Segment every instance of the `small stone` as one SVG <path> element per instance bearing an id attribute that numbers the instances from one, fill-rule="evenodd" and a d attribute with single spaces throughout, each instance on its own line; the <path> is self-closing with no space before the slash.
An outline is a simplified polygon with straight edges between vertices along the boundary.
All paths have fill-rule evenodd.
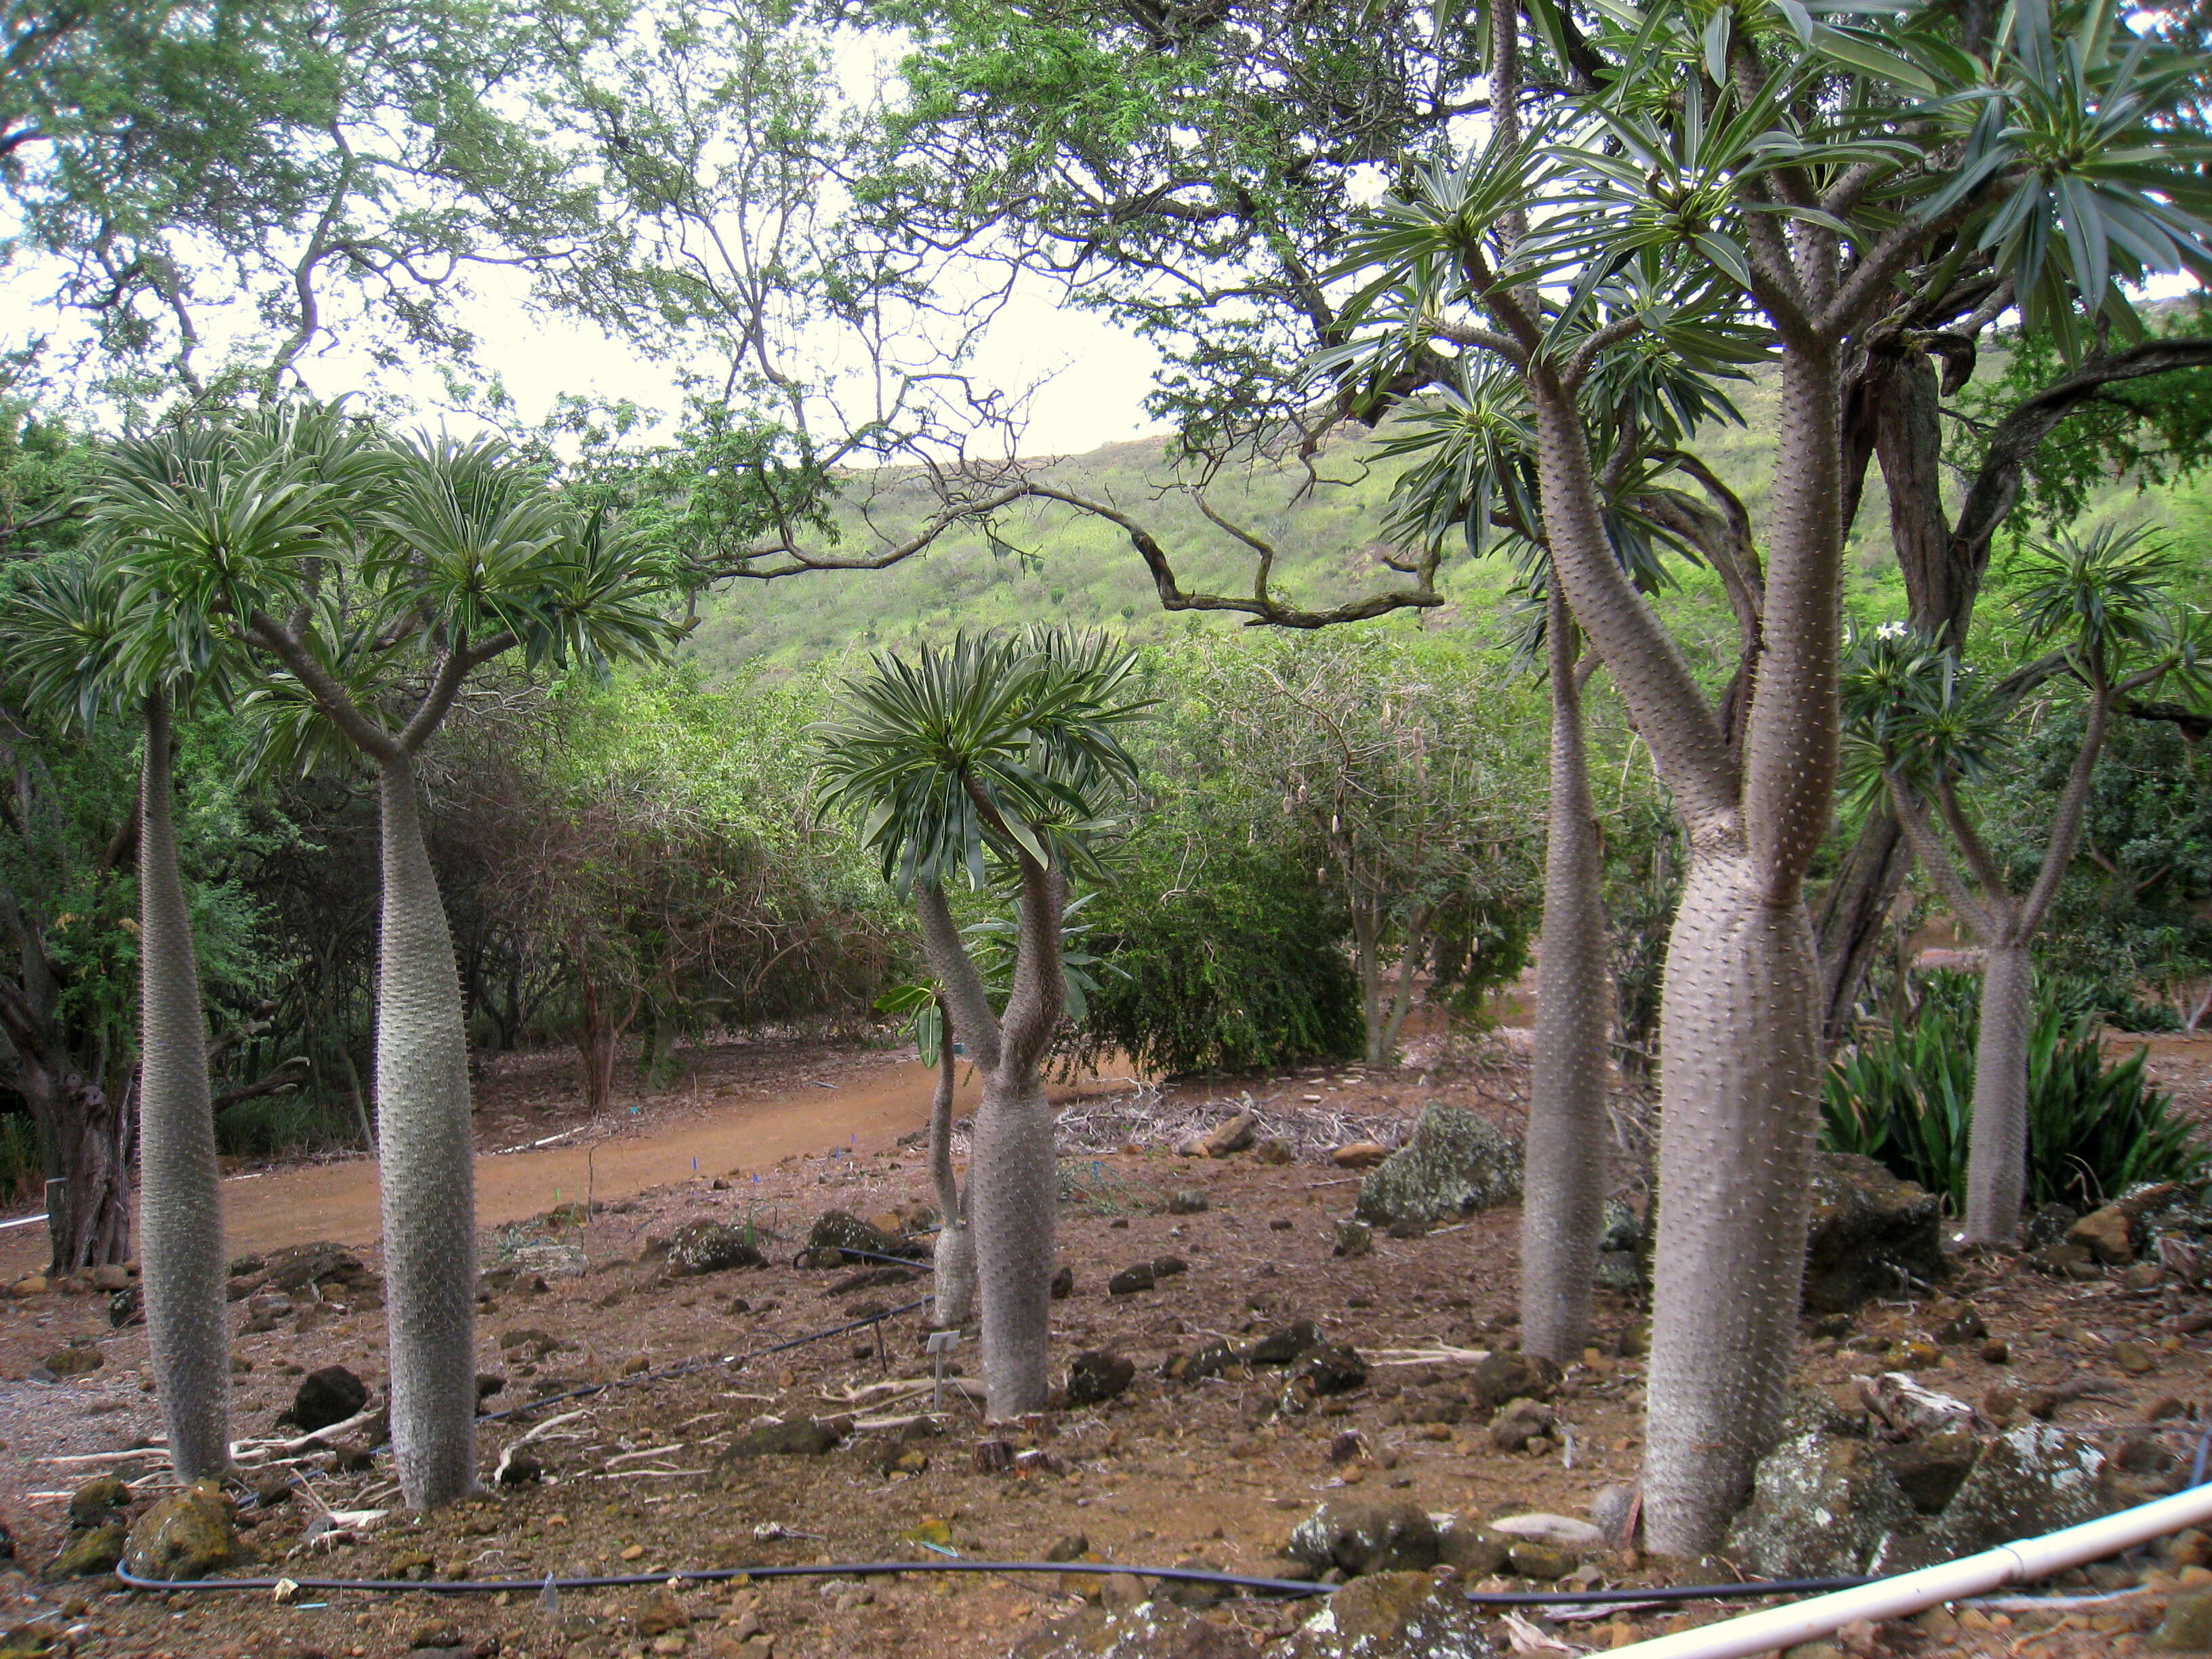
<path id="1" fill-rule="evenodd" d="M 331 1365 L 310 1373 L 299 1383 L 292 1403 L 276 1421 L 295 1426 L 304 1432 L 313 1432 L 345 1421 L 357 1414 L 367 1404 L 369 1390 L 361 1378 L 343 1365 Z"/>
<path id="2" fill-rule="evenodd" d="M 2169 1601 L 2165 1619 L 2150 1636 L 2149 1647 L 2155 1651 L 2199 1652 L 2212 1650 L 2212 1591 L 2176 1595 Z"/>
<path id="3" fill-rule="evenodd" d="M 1541 1399 L 1548 1396 L 1562 1378 L 1557 1365 L 1542 1357 L 1514 1351 L 1492 1352 L 1474 1368 L 1468 1381 L 1477 1407 L 1491 1413 L 1517 1398 Z"/>
<path id="4" fill-rule="evenodd" d="M 2123 1275 L 2123 1282 L 2129 1290 L 2141 1291 L 2156 1289 L 2165 1279 L 2165 1271 L 2158 1262 L 2144 1261 L 2130 1265 Z"/>
<path id="5" fill-rule="evenodd" d="M 2123 1372 L 2131 1376 L 2143 1376 L 2155 1370 L 2155 1362 L 2150 1352 L 2140 1345 L 2131 1341 L 2122 1341 L 2114 1345 L 2112 1352 L 2112 1362 Z"/>
<path id="6" fill-rule="evenodd" d="M 49 1582 L 60 1582 L 75 1578 L 95 1577 L 111 1573 L 123 1557 L 126 1544 L 126 1531 L 120 1522 L 110 1522 L 94 1528 L 73 1532 L 42 1576 Z"/>
<path id="7" fill-rule="evenodd" d="M 101 1475 L 77 1488 L 70 1498 L 69 1508 L 70 1524 L 72 1530 L 94 1528 L 106 1524 L 115 1512 L 127 1508 L 132 1498 L 130 1490 L 118 1478 Z"/>
<path id="8" fill-rule="evenodd" d="M 1071 1364 L 1065 1397 L 1071 1407 L 1101 1404 L 1116 1398 L 1128 1388 L 1135 1374 L 1135 1362 L 1124 1356 L 1108 1351 L 1088 1351 L 1078 1354 Z"/>
<path id="9" fill-rule="evenodd" d="M 1187 1273 L 1188 1264 L 1182 1258 L 1170 1254 L 1154 1259 L 1151 1265 L 1155 1282 Z"/>
<path id="10" fill-rule="evenodd" d="M 1256 1118 L 1251 1112 L 1240 1112 L 1216 1127 L 1201 1140 L 1201 1149 L 1205 1156 L 1213 1158 L 1224 1158 L 1251 1147 L 1255 1143 Z"/>
<path id="11" fill-rule="evenodd" d="M 1521 1194 L 1522 1158 L 1520 1145 L 1477 1114 L 1437 1101 L 1426 1103 L 1407 1144 L 1374 1168 L 1363 1182 L 1354 1211 L 1358 1219 L 1377 1225 L 1409 1222 L 1432 1225 L 1516 1200 Z"/>
<path id="12" fill-rule="evenodd" d="M 2004 1365 L 2009 1364 L 2009 1348 L 2008 1341 L 2002 1338 L 1992 1337 L 1982 1343 L 1978 1350 L 1978 1357 L 1983 1363 L 1992 1365 Z"/>
<path id="13" fill-rule="evenodd" d="M 1278 1167 L 1292 1164 L 1296 1161 L 1296 1155 L 1290 1145 L 1281 1138 L 1271 1138 L 1259 1143 L 1255 1151 L 1255 1161 L 1261 1164 Z"/>
<path id="14" fill-rule="evenodd" d="M 12 1287 L 13 1294 L 25 1297 L 45 1294 L 48 1289 L 48 1280 L 44 1275 L 33 1273 L 19 1279 Z"/>
<path id="15" fill-rule="evenodd" d="M 842 1252 L 848 1250 L 884 1255 L 897 1255 L 899 1241 L 848 1212 L 834 1209 L 819 1215 L 810 1231 L 805 1249 L 817 1257 L 826 1252 L 839 1252 L 838 1260 L 830 1265 L 843 1265 Z"/>
<path id="16" fill-rule="evenodd" d="M 233 1559 L 239 1550 L 229 1501 L 216 1482 L 206 1479 L 152 1505 L 130 1530 L 123 1560 L 135 1577 L 167 1581 L 202 1578 Z"/>
<path id="17" fill-rule="evenodd" d="M 1052 1300 L 1065 1300 L 1073 1294 L 1076 1277 L 1071 1266 L 1062 1265 L 1056 1271 L 1048 1288 Z"/>
<path id="18" fill-rule="evenodd" d="M 649 1638 L 660 1636 L 685 1628 L 690 1622 L 690 1615 L 669 1588 L 662 1585 L 647 1595 L 635 1618 L 635 1626 L 641 1633 Z"/>
<path id="19" fill-rule="evenodd" d="M 1047 1550 L 1042 1558 L 1046 1562 L 1055 1563 L 1073 1562 L 1083 1559 L 1091 1547 L 1086 1534 L 1077 1533 L 1061 1536 Z"/>
<path id="20" fill-rule="evenodd" d="M 433 1620 L 417 1626 L 410 1638 L 409 1647 L 414 1650 L 453 1649 L 463 1646 L 464 1638 L 459 1627 L 450 1622 Z"/>
<path id="21" fill-rule="evenodd" d="M 1391 1149 L 1370 1141 L 1352 1143 L 1335 1147 L 1330 1154 L 1332 1161 L 1340 1168 L 1348 1170 L 1368 1170 L 1381 1164 L 1391 1155 Z"/>
<path id="22" fill-rule="evenodd" d="M 1548 1435 L 1556 1420 L 1550 1407 L 1535 1400 L 1523 1398 L 1512 1401 L 1495 1413 L 1489 1428 L 1490 1439 L 1498 1449 L 1518 1454 L 1528 1449 L 1533 1440 Z"/>
<path id="23" fill-rule="evenodd" d="M 1015 1449 L 1011 1442 L 1002 1438 L 989 1438 L 976 1442 L 973 1447 L 972 1462 L 975 1472 L 981 1474 L 1002 1473 L 1013 1468 Z"/>
<path id="24" fill-rule="evenodd" d="M 1519 1540 L 1510 1546 L 1508 1560 L 1510 1571 L 1519 1577 L 1543 1582 L 1552 1582 L 1568 1576 L 1579 1563 L 1576 1553 L 1552 1545 Z"/>
<path id="25" fill-rule="evenodd" d="M 118 1262 L 96 1266 L 91 1270 L 90 1278 L 93 1287 L 97 1291 L 105 1293 L 111 1293 L 125 1289 L 131 1284 L 131 1275 L 126 1267 Z"/>
<path id="26" fill-rule="evenodd" d="M 1356 1220 L 1348 1220 L 1340 1224 L 1333 1252 L 1335 1256 L 1347 1258 L 1363 1257 L 1371 1253 L 1373 1230 L 1364 1223 Z"/>
<path id="27" fill-rule="evenodd" d="M 1184 1215 L 1202 1212 L 1210 1209 L 1209 1195 L 1201 1188 L 1182 1189 L 1170 1195 L 1165 1206 L 1166 1212 L 1171 1215 Z"/>
<path id="28" fill-rule="evenodd" d="M 1934 1335 L 1937 1342 L 1947 1346 L 1960 1346 L 1982 1340 L 1990 1334 L 1979 1313 L 1970 1305 L 1963 1305 L 1936 1328 Z"/>
<path id="29" fill-rule="evenodd" d="M 105 1365 L 105 1355 L 97 1346 L 70 1345 L 57 1350 L 46 1356 L 43 1364 L 57 1379 L 86 1376 Z"/>
<path id="30" fill-rule="evenodd" d="M 1152 1290 L 1155 1284 L 1153 1265 L 1147 1261 L 1134 1264 L 1115 1274 L 1109 1281 L 1108 1289 L 1110 1296 L 1121 1296 Z"/>

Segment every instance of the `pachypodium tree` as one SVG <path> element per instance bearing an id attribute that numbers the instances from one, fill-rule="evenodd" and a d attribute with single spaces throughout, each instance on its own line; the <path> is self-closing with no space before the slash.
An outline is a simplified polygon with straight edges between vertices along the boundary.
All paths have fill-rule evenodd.
<path id="1" fill-rule="evenodd" d="M 664 562 L 606 516 L 580 510 L 496 441 L 387 443 L 328 408 L 282 410 L 240 435 L 240 464 L 271 467 L 293 482 L 314 534 L 250 560 L 238 546 L 216 550 L 149 543 L 137 559 L 146 581 L 174 594 L 268 665 L 259 700 L 282 751 L 300 761 L 356 757 L 375 770 L 380 809 L 380 883 L 375 1063 L 394 1457 L 406 1502 L 421 1509 L 451 1502 L 474 1488 L 474 1217 L 467 1052 L 453 938 L 423 839 L 416 762 L 478 667 L 519 648 L 532 665 L 588 665 L 655 653 L 678 631 L 663 615 L 670 588 Z"/>
<path id="2" fill-rule="evenodd" d="M 234 696 L 240 664 L 235 646 L 160 579 L 161 569 L 238 561 L 280 561 L 303 553 L 317 541 L 316 494 L 276 466 L 242 464 L 226 432 L 203 428 L 123 443 L 111 455 L 90 500 L 102 562 L 79 615 L 106 620 L 104 671 L 118 696 L 138 704 L 143 724 L 137 866 L 140 908 L 140 1255 L 155 1381 L 177 1470 L 188 1480 L 228 1468 L 229 1355 L 224 1284 L 227 1270 L 204 1000 L 190 915 L 178 858 L 173 771 L 173 716 L 197 699 Z"/>
<path id="3" fill-rule="evenodd" d="M 2112 720 L 2129 699 L 2166 680 L 2195 680 L 2201 648 L 2188 617 L 2172 603 L 2178 562 L 2142 528 L 2119 532 L 2106 526 L 2032 547 L 2021 562 L 2018 617 L 2027 642 L 2049 651 L 2083 692 L 2081 734 L 2023 893 L 1991 848 L 1960 793 L 2000 763 L 2017 703 L 2016 684 L 1988 685 L 1946 652 L 1899 628 L 1875 634 L 1854 654 L 1845 698 L 1854 744 L 1866 753 L 1870 786 L 1887 796 L 1923 869 L 1953 914 L 1984 950 L 1966 1197 L 1966 1235 L 1971 1241 L 2010 1246 L 2018 1237 L 2027 1182 L 2029 1031 L 2034 1017 L 2033 944 L 2080 846 L 2094 775 Z M 2021 678 L 2033 678 L 2057 665 L 2046 659 Z"/>
<path id="4" fill-rule="evenodd" d="M 1550 566 L 1538 495 L 1534 438 L 1527 391 L 1516 375 L 1480 363 L 1466 366 L 1458 382 L 1407 413 L 1382 453 L 1412 462 L 1394 487 L 1394 523 L 1427 542 L 1455 533 L 1473 558 L 1502 544 L 1518 560 L 1529 599 L 1522 646 L 1541 659 L 1549 692 L 1549 787 L 1522 1222 L 1521 1305 L 1523 1346 L 1563 1364 L 1581 1356 L 1588 1330 L 1595 1255 L 1610 1176 L 1604 1156 L 1613 1007 L 1600 828 L 1590 787 L 1583 698 L 1600 659 L 1588 650 Z M 1618 559 L 1640 592 L 1656 592 L 1668 580 L 1662 553 L 1670 544 L 1707 563 L 1721 576 L 1740 623 L 1739 666 L 1729 702 L 1740 706 L 1757 647 L 1760 572 L 1741 504 L 1712 472 L 1680 447 L 1704 425 L 1737 418 L 1715 374 L 1728 355 L 1725 332 L 1714 333 L 1703 365 L 1685 364 L 1663 349 L 1620 356 L 1581 393 L 1593 449 L 1606 454 L 1606 526 Z M 1735 354 L 1749 360 L 1756 347 L 1739 341 Z"/>
<path id="5" fill-rule="evenodd" d="M 1566 600 L 1625 700 L 1683 819 L 1691 862 L 1668 951 L 1662 1043 L 1661 1213 L 1644 1518 L 1656 1549 L 1693 1554 L 1716 1544 L 1779 1424 L 1802 1265 L 1804 1191 L 1820 1094 L 1818 975 L 1803 884 L 1829 823 L 1838 749 L 1844 361 L 1855 341 L 1894 307 L 1896 289 L 1973 261 L 2011 288 L 2029 321 L 2085 343 L 2123 280 L 2157 267 L 2212 270 L 2200 137 L 2167 131 L 2162 115 L 2196 66 L 2161 59 L 2109 3 L 2091 4 L 2056 30 L 2044 0 L 2021 0 L 1978 52 L 1959 40 L 1953 12 L 1936 5 L 1813 19 L 1801 9 L 1668 4 L 1609 24 L 1607 80 L 1532 135 L 1500 118 L 1479 156 L 1424 172 L 1355 240 L 1343 276 L 1367 281 L 1365 313 L 1389 331 L 1366 375 L 1385 380 L 1412 349 L 1479 351 L 1508 365 L 1528 388 L 1546 544 Z M 1748 316 L 1768 337 L 1778 405 L 1756 665 L 1736 740 L 1661 619 L 1623 571 L 1605 529 L 1604 457 L 1593 455 L 1578 395 L 1617 349 L 1648 338 L 1695 362 L 1717 324 Z M 1497 32 L 1488 88 L 1494 114 L 1519 107 L 1518 21 Z"/>
<path id="6" fill-rule="evenodd" d="M 1120 736 L 1146 708 L 1133 684 L 1136 655 L 1101 637 L 1038 629 L 1015 637 L 959 637 L 945 648 L 924 647 L 911 662 L 887 653 L 852 688 L 848 712 L 823 728 L 825 801 L 858 812 L 888 882 L 915 899 L 927 959 L 956 1036 L 982 1076 L 982 1097 L 975 1116 L 967 1206 L 973 1237 L 988 1411 L 998 1421 L 1042 1408 L 1049 1391 L 1048 1348 L 1057 1195 L 1053 1110 L 1042 1088 L 1042 1067 L 1066 1005 L 1062 940 L 1070 877 L 1099 874 L 1097 842 L 1112 825 L 1137 773 Z M 963 875 L 972 887 L 984 887 L 995 866 L 1015 890 L 1012 960 L 1003 1008 L 994 1012 L 982 970 L 953 915 L 945 884 Z"/>

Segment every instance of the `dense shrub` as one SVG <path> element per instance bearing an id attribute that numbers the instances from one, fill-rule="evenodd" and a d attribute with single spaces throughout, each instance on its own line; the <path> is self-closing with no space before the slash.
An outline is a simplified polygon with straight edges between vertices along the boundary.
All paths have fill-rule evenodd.
<path id="1" fill-rule="evenodd" d="M 1182 838 L 1158 831 L 1139 838 L 1121 879 L 1094 903 L 1088 943 L 1109 965 L 1091 993 L 1085 1017 L 1065 1047 L 1071 1058 L 1087 1063 L 1119 1050 L 1145 1070 L 1167 1075 L 1246 1072 L 1358 1055 L 1364 1032 L 1358 981 L 1343 949 L 1345 920 L 1294 848 L 1277 844 L 1214 846 L 1193 865 Z"/>
<path id="2" fill-rule="evenodd" d="M 2106 1064 L 2094 1019 L 2067 1006 L 2046 985 L 2039 988 L 2039 1012 L 2029 1041 L 2029 1201 L 2090 1207 L 2138 1182 L 2194 1178 L 2207 1158 L 2187 1122 L 2172 1115 L 2171 1097 L 2151 1087 L 2143 1076 L 2141 1048 L 2113 1066 Z M 1833 1150 L 1871 1155 L 1898 1174 L 1963 1206 L 1973 1091 L 1977 980 L 1971 975 L 1942 972 L 1921 982 L 1918 1015 L 1894 1030 L 1863 1039 L 1834 1062 L 1825 1082 L 1823 1143 Z"/>

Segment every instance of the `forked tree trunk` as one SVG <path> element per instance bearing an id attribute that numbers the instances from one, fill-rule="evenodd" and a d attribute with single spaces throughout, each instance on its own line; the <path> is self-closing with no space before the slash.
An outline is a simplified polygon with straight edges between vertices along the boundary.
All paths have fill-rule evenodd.
<path id="1" fill-rule="evenodd" d="M 941 1219 L 934 1255 L 932 1325 L 943 1328 L 957 1328 L 968 1323 L 973 1313 L 975 1266 L 966 1202 L 953 1166 L 951 1143 L 957 1062 L 951 1018 L 940 1003 L 940 1031 L 938 1075 L 929 1130 L 930 1169 Z"/>
<path id="2" fill-rule="evenodd" d="M 927 886 L 917 892 L 925 948 L 956 1031 L 969 1049 L 984 1081 L 973 1125 L 967 1199 L 977 1287 L 988 1415 L 1000 1422 L 1045 1408 L 1049 1395 L 1050 1283 L 1054 1272 L 1057 1194 L 1054 1113 L 1041 1086 L 1040 1068 L 1065 1004 L 1060 947 L 1066 884 L 1062 872 L 1044 868 L 1023 854 L 1013 980 L 1003 1016 L 995 1018 L 940 890 Z"/>
<path id="3" fill-rule="evenodd" d="M 1967 1177 L 1966 1231 L 1969 1240 L 2009 1243 L 2017 1238 L 2024 1201 L 2028 1141 L 2027 1042 L 2033 1018 L 2033 957 L 2024 940 L 2006 938 L 1988 944 L 1978 1006 L 1976 1066 Z"/>
<path id="4" fill-rule="evenodd" d="M 225 1286 L 226 1261 L 204 1018 L 189 915 L 178 865 L 172 800 L 169 713 L 165 695 L 156 690 L 146 698 L 138 867 L 142 1003 L 140 1129 L 142 1279 L 155 1384 L 176 1471 L 186 1483 L 228 1468 L 229 1347 Z"/>
<path id="5" fill-rule="evenodd" d="M 1587 1332 L 1605 1191 L 1607 1045 L 1610 1027 L 1610 981 L 1606 923 L 1601 899 L 1601 859 L 1588 773 L 1571 618 L 1554 582 L 1547 621 L 1552 708 L 1550 795 L 1522 1231 L 1521 1337 L 1524 1349 L 1564 1365 L 1580 1359 Z"/>
<path id="6" fill-rule="evenodd" d="M 380 766 L 382 868 L 375 1064 L 394 1459 L 404 1498 L 417 1510 L 438 1506 L 464 1496 L 475 1486 L 473 1324 L 475 1249 L 471 1096 L 457 964 L 450 928 L 423 840 L 412 757 L 403 755 Z"/>

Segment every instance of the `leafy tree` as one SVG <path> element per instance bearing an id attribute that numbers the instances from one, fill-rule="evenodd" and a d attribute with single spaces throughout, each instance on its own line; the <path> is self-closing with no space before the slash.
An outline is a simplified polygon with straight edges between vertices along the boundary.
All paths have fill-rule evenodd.
<path id="1" fill-rule="evenodd" d="M 542 117 L 557 82 L 550 70 L 622 27 L 629 9 L 618 0 L 542 0 L 520 7 L 449 0 L 393 8 L 361 0 L 312 7 L 245 0 L 182 7 L 157 0 L 25 0 L 9 9 L 0 72 L 0 176 L 33 264 L 55 306 L 89 325 L 87 349 L 64 334 L 59 373 L 88 353 L 112 391 L 160 404 L 178 388 L 196 398 L 292 386 L 316 355 L 337 343 L 359 345 L 382 367 L 416 349 L 465 356 L 471 343 L 448 303 L 472 274 L 499 266 L 542 272 L 601 238 L 595 199 Z M 23 355 L 35 362 L 46 342 L 33 339 Z"/>
<path id="2" fill-rule="evenodd" d="M 1048 1348 L 1056 1190 L 1053 1117 L 1039 1075 L 1066 1005 L 1060 944 L 1070 875 L 1097 871 L 1091 847 L 1135 776 L 1120 734 L 1146 708 L 1129 686 L 1137 659 L 1103 638 L 1038 630 L 1019 639 L 960 637 L 944 651 L 925 647 L 912 663 L 887 653 L 852 688 L 847 711 L 822 731 L 827 804 L 865 815 L 865 836 L 896 890 L 915 895 L 928 961 L 957 1036 L 983 1077 L 983 1097 L 975 1115 L 968 1199 L 980 1292 L 984 1372 L 989 1414 L 999 1421 L 1042 1407 L 1048 1392 Z M 943 884 L 963 872 L 979 888 L 994 864 L 1008 873 L 1018 890 L 1012 965 L 1003 1012 L 994 1012 L 977 962 L 955 923 Z"/>
<path id="3" fill-rule="evenodd" d="M 1546 537 L 1557 580 L 1629 708 L 1683 819 L 1692 856 L 1669 948 L 1662 1057 L 1662 1201 L 1644 1516 L 1656 1547 L 1692 1553 L 1714 1543 L 1778 1423 L 1802 1260 L 1795 1219 L 1820 1098 L 1816 958 L 1802 887 L 1827 827 L 1835 766 L 1845 351 L 1909 294 L 1966 309 L 1958 281 L 1971 270 L 1986 295 L 2008 282 L 2030 328 L 2050 328 L 2072 354 L 2093 336 L 2089 318 L 2132 319 L 2115 283 L 2160 266 L 2212 267 L 2197 141 L 2162 130 L 2160 114 L 2197 64 L 2130 45 L 2118 11 L 2094 4 L 2063 33 L 2039 0 L 2008 9 L 1991 38 L 1958 42 L 1953 15 L 1937 7 L 1838 21 L 1668 7 L 1607 28 L 1608 83 L 1526 137 L 1505 112 L 1519 102 L 1518 21 L 1497 29 L 1490 68 L 1493 128 L 1480 156 L 1426 171 L 1354 240 L 1345 273 L 1361 280 L 1379 343 L 1360 377 L 1388 383 L 1414 345 L 1480 351 L 1508 364 L 1529 388 Z M 1671 636 L 1621 569 L 1606 531 L 1602 462 L 1591 453 L 1577 395 L 1616 349 L 1639 337 L 1710 361 L 1739 312 L 1770 331 L 1780 405 L 1759 615 L 1760 661 L 1736 744 Z"/>
<path id="4" fill-rule="evenodd" d="M 1966 1210 L 1968 1238 L 2008 1245 L 2018 1235 L 2027 1172 L 2028 1032 L 2033 1020 L 2033 941 L 2081 842 L 2098 759 L 2117 706 L 2180 671 L 2193 678 L 2197 644 L 2170 611 L 2173 561 L 2142 532 L 2102 529 L 2031 547 L 2017 603 L 2026 638 L 2050 648 L 2087 694 L 2080 739 L 2056 799 L 2045 846 L 2032 865 L 2027 893 L 2018 894 L 1960 798 L 1960 787 L 1990 775 L 2005 749 L 2010 698 L 1990 693 L 1949 654 L 1931 651 L 1901 629 L 1875 636 L 1855 659 L 1846 696 L 1854 729 L 1930 881 L 1985 949 Z"/>
<path id="5" fill-rule="evenodd" d="M 1438 999 L 1462 981 L 1476 991 L 1509 981 L 1519 972 L 1534 896 L 1535 763 L 1509 712 L 1515 690 L 1497 667 L 1476 657 L 1425 653 L 1368 635 L 1220 643 L 1184 657 L 1176 670 L 1184 696 L 1206 712 L 1209 787 L 1224 792 L 1256 822 L 1280 813 L 1296 842 L 1312 850 L 1349 924 L 1370 1066 L 1389 1065 L 1423 975 Z"/>

